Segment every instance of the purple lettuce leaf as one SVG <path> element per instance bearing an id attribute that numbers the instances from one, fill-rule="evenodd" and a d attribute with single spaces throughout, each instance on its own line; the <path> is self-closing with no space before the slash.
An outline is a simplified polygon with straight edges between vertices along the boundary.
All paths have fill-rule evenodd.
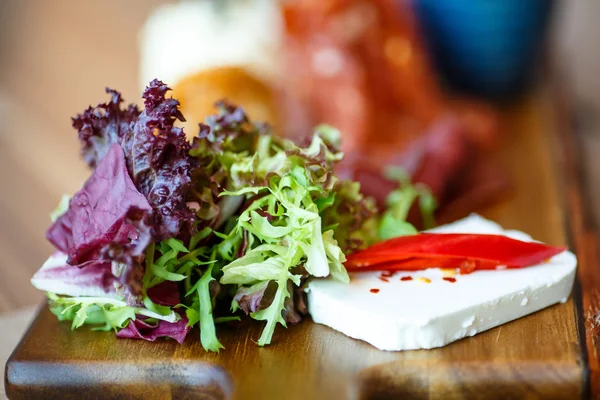
<path id="1" fill-rule="evenodd" d="M 268 130 L 268 126 L 261 124 L 251 122 L 248 117 L 243 108 L 225 100 L 222 100 L 215 103 L 218 113 L 207 117 L 206 124 L 200 124 L 200 130 L 196 139 L 195 137 L 196 144 L 200 149 L 210 153 L 223 153 L 223 151 L 231 151 L 235 152 L 248 151 L 252 151 L 255 149 L 257 136 L 263 134 Z"/>
<path id="2" fill-rule="evenodd" d="M 122 98 L 119 92 L 107 88 L 107 93 L 111 94 L 111 101 L 87 109 L 73 119 L 73 127 L 78 130 L 84 161 L 93 168 L 97 166 L 113 144 L 118 144 L 123 148 L 128 172 L 139 192 L 145 196 L 154 211 L 150 222 L 152 238 L 157 241 L 177 236 L 183 228 L 186 234 L 190 232 L 193 221 L 193 212 L 187 208 L 186 201 L 191 179 L 191 160 L 189 156 L 190 145 L 182 129 L 173 126 L 176 120 L 185 121 L 179 110 L 179 101 L 164 96 L 170 88 L 159 80 L 153 80 L 143 93 L 145 109 L 142 113 L 134 104 L 125 109 L 121 109 Z"/>
<path id="3" fill-rule="evenodd" d="M 78 130 L 79 138 L 82 144 L 82 156 L 84 160 L 91 168 L 95 168 L 100 161 L 106 154 L 113 144 L 121 144 L 126 139 L 130 139 L 134 124 L 138 117 L 140 112 L 137 106 L 131 104 L 125 109 L 121 109 L 122 98 L 120 93 L 112 89 L 106 88 L 106 92 L 112 96 L 109 102 L 100 104 L 95 107 L 90 107 L 74 118 L 72 124 L 74 128 Z"/>
<path id="4" fill-rule="evenodd" d="M 174 306 L 181 303 L 179 288 L 178 283 L 171 281 L 165 281 L 160 284 L 149 289 L 148 290 L 148 296 L 152 301 L 153 303 L 165 306 Z"/>
<path id="5" fill-rule="evenodd" d="M 87 263 L 102 260 L 110 260 L 105 256 L 101 256 L 101 252 L 107 252 L 110 245 L 124 247 L 132 257 L 141 256 L 150 239 L 140 227 L 144 218 L 152 211 L 146 199 L 135 187 L 127 171 L 123 151 L 119 145 L 113 144 L 105 156 L 99 163 L 91 176 L 85 183 L 82 189 L 74 195 L 69 204 L 69 209 L 52 224 L 47 233 L 47 238 L 59 250 L 67 254 L 69 264 L 82 266 Z"/>
<path id="6" fill-rule="evenodd" d="M 150 341 L 154 341 L 161 337 L 168 337 L 173 339 L 182 344 L 191 328 L 192 327 L 187 326 L 189 320 L 183 315 L 177 322 L 173 323 L 161 320 L 151 323 L 146 322 L 140 318 L 130 321 L 127 327 L 124 328 L 117 333 L 117 337 L 121 338 L 140 339 Z"/>
<path id="7" fill-rule="evenodd" d="M 145 109 L 142 113 L 134 106 L 121 110 L 122 99 L 118 92 L 106 89 L 111 96 L 111 101 L 88 109 L 73 119 L 73 126 L 78 130 L 84 159 L 95 170 L 82 189 L 71 198 L 68 210 L 54 222 L 47 232 L 47 238 L 59 250 L 67 254 L 69 264 L 83 267 L 91 263 L 110 262 L 112 272 L 117 279 L 115 283 L 116 291 L 132 305 L 139 305 L 144 271 L 141 262 L 148 243 L 193 233 L 194 213 L 186 205 L 191 179 L 191 159 L 189 155 L 190 146 L 182 129 L 174 127 L 175 120 L 183 120 L 176 100 L 164 97 L 169 87 L 154 79 L 144 93 Z"/>
<path id="8" fill-rule="evenodd" d="M 248 287 L 240 286 L 235 294 L 234 299 L 238 304 L 240 308 L 244 311 L 246 315 L 259 311 L 267 307 L 272 302 L 273 294 L 267 295 L 266 294 L 270 281 L 264 281 Z"/>
<path id="9" fill-rule="evenodd" d="M 292 294 L 284 300 L 284 308 L 282 311 L 282 316 L 287 324 L 291 324 L 294 325 L 302 321 L 302 317 L 308 314 L 306 304 L 304 300 L 305 294 L 301 288 L 295 285 L 290 281 L 288 281 L 288 292 Z"/>
<path id="10" fill-rule="evenodd" d="M 179 102 L 172 98 L 165 98 L 165 94 L 170 88 L 159 80 L 153 80 L 143 93 L 145 109 L 138 118 L 134 126 L 131 142 L 125 143 L 124 149 L 128 158 L 128 168 L 136 187 L 148 200 L 154 211 L 152 223 L 152 236 L 155 241 L 167 239 L 178 235 L 182 230 L 191 231 L 195 214 L 187 207 L 186 202 L 191 183 L 191 173 L 192 165 L 189 155 L 190 145 L 182 129 L 174 126 L 176 120 L 185 121 L 179 110 Z"/>
<path id="11" fill-rule="evenodd" d="M 271 305 L 275 295 L 276 285 L 269 281 L 264 281 L 248 287 L 239 285 L 234 298 L 240 309 L 247 315 L 263 310 Z M 302 289 L 296 286 L 290 281 L 288 281 L 288 290 L 291 295 L 285 299 L 282 315 L 287 324 L 297 324 L 302 320 L 302 316 L 308 313 L 304 297 L 305 295 Z"/>
<path id="12" fill-rule="evenodd" d="M 60 295 L 66 295 L 76 297 L 82 296 L 103 297 L 117 297 L 115 285 L 118 281 L 111 271 L 111 263 L 107 262 L 94 262 L 90 263 L 83 268 L 67 264 L 67 255 L 60 252 L 55 252 L 42 266 L 34 275 L 31 280 L 33 286 L 42 291 L 54 293 Z"/>

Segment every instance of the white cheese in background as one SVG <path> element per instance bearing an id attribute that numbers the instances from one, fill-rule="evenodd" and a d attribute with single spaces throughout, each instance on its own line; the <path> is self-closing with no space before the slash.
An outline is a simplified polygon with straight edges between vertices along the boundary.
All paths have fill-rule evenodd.
<path id="1" fill-rule="evenodd" d="M 277 0 L 214 0 L 210 1 L 190 0 L 159 6 L 149 17 L 140 34 L 140 84 L 143 89 L 152 79 L 157 78 L 172 86 L 184 77 L 206 69 L 227 66 L 245 67 L 256 76 L 265 80 L 274 79 L 278 72 L 277 56 L 282 35 L 282 24 Z"/>
<path id="2" fill-rule="evenodd" d="M 380 281 L 381 272 L 359 273 L 351 274 L 351 284 L 346 284 L 328 280 L 314 280 L 309 283 L 308 292 L 309 311 L 314 322 L 326 325 L 351 337 L 365 341 L 380 349 L 389 351 L 436 348 L 489 329 L 529 314 L 559 302 L 565 302 L 572 289 L 576 268 L 576 256 L 570 252 L 563 252 L 542 265 L 519 269 L 488 271 L 477 271 L 470 274 L 453 276 L 457 282 L 446 281 L 442 270 L 436 269 L 414 272 L 398 272 L 386 282 Z M 504 230 L 497 224 L 476 215 L 433 230 L 438 232 L 503 234 L 520 240 L 531 241 L 530 236 L 518 231 Z M 412 281 L 400 281 L 401 276 L 412 276 Z M 432 282 L 426 283 L 418 278 L 427 278 Z M 379 293 L 371 293 L 370 289 L 379 289 Z"/>

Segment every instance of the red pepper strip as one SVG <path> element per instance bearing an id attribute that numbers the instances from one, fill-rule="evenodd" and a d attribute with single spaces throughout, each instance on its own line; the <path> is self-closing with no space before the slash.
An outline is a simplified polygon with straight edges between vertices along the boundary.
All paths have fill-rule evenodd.
<path id="1" fill-rule="evenodd" d="M 370 266 L 355 268 L 357 269 L 348 268 L 349 271 L 354 272 L 383 271 L 413 271 L 424 270 L 430 268 L 455 269 L 459 269 L 461 274 L 468 274 L 476 270 L 494 270 L 498 268 L 496 262 L 482 261 L 474 261 L 466 259 L 434 257 L 431 258 L 410 258 L 398 261 L 375 264 Z M 519 267 L 511 267 L 514 268 L 521 268 Z"/>
<path id="2" fill-rule="evenodd" d="M 429 260 L 428 262 L 420 261 L 423 269 L 432 267 L 432 263 L 442 264 L 448 260 L 454 260 L 447 265 L 457 265 L 465 261 L 471 261 L 481 265 L 475 269 L 492 269 L 498 266 L 505 266 L 509 268 L 520 268 L 538 264 L 566 250 L 564 247 L 555 247 L 535 242 L 524 242 L 500 235 L 476 234 L 452 234 L 423 233 L 415 235 L 404 236 L 387 240 L 376 244 L 364 250 L 349 255 L 345 265 L 348 271 L 363 270 L 367 267 L 375 267 L 368 269 L 381 269 L 377 266 L 386 263 L 396 263 L 400 266 L 405 259 Z M 410 264 L 406 262 L 406 267 L 412 266 L 410 270 L 415 270 L 417 262 L 413 260 Z"/>

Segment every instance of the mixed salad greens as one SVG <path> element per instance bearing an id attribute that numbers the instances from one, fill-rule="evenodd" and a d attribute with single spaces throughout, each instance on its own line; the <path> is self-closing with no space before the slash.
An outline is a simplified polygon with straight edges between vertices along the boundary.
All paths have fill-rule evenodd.
<path id="1" fill-rule="evenodd" d="M 307 311 L 302 286 L 309 277 L 350 281 L 344 266 L 345 254 L 363 248 L 377 240 L 417 232 L 405 219 L 417 198 L 425 221 L 430 223 L 436 204 L 426 188 L 411 185 L 407 177 L 395 171 L 390 177 L 399 181 L 401 187 L 389 196 L 388 209 L 380 216 L 372 199 L 362 195 L 357 182 L 338 180 L 333 169 L 343 156 L 339 149 L 340 132 L 330 126 L 318 126 L 306 148 L 274 135 L 268 125 L 251 122 L 241 108 L 223 101 L 217 103 L 218 114 L 208 118 L 190 143 L 176 121 L 184 121 L 176 99 L 165 97 L 169 87 L 154 79 L 143 93 L 144 111 L 133 105 L 123 107 L 120 93 L 107 89 L 111 101 L 87 109 L 72 120 L 78 132 L 84 160 L 94 171 L 76 195 L 63 199 L 52 215 L 53 222 L 46 235 L 57 251 L 31 280 L 36 287 L 47 292 L 51 310 L 61 320 L 71 320 L 73 329 L 88 323 L 101 330 L 116 330 L 119 337 L 150 339 L 170 337 L 182 343 L 192 326 L 199 325 L 202 347 L 213 352 L 223 348 L 216 335 L 215 324 L 233 323 L 247 317 L 266 322 L 257 344 L 270 344 L 277 324 L 285 325 L 299 322 Z"/>

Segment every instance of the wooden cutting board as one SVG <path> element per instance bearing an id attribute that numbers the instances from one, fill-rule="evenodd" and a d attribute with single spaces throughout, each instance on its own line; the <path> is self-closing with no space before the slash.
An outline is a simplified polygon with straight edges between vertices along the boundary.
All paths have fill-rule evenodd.
<path id="1" fill-rule="evenodd" d="M 508 227 L 523 230 L 540 240 L 553 244 L 570 244 L 580 256 L 579 279 L 569 301 L 442 348 L 422 351 L 384 352 L 308 320 L 287 330 L 278 327 L 272 346 L 261 348 L 254 343 L 259 338 L 260 324 L 252 325 L 249 330 L 218 329 L 226 349 L 218 354 L 207 353 L 200 347 L 198 331 L 192 331 L 184 345 L 165 340 L 152 343 L 133 340 L 117 340 L 114 334 L 81 329 L 72 333 L 69 323 L 59 323 L 44 306 L 6 365 L 6 392 L 11 399 L 31 398 L 127 398 L 131 399 L 206 398 L 266 399 L 409 398 L 449 399 L 460 398 L 586 398 L 597 391 L 597 361 L 591 328 L 586 333 L 582 308 L 593 305 L 591 291 L 599 277 L 596 256 L 585 235 L 572 138 L 564 122 L 565 110 L 543 89 L 530 99 L 506 111 L 504 121 L 506 134 L 498 158 L 513 175 L 516 190 L 506 200 L 480 213 Z"/>

